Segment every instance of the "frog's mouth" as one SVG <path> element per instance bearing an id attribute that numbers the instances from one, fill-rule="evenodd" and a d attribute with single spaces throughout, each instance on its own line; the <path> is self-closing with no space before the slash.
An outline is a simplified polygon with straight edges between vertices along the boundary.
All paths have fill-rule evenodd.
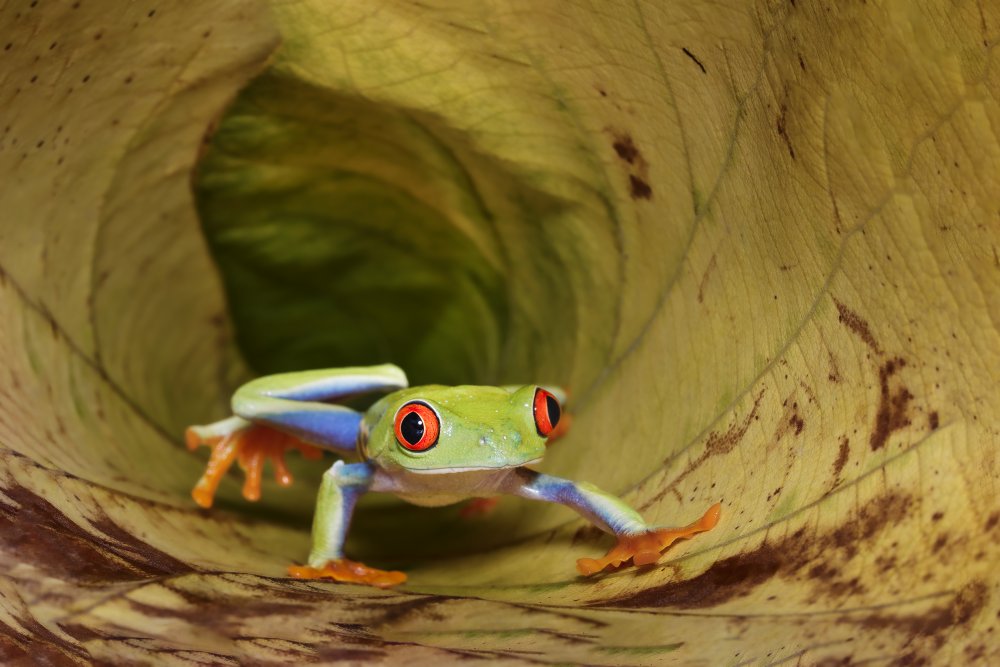
<path id="1" fill-rule="evenodd" d="M 486 466 L 454 467 L 448 467 L 424 469 L 407 469 L 408 472 L 424 475 L 464 473 L 469 472 L 475 472 L 509 470 L 520 467 L 537 464 L 542 461 L 542 457 L 538 457 L 527 461 L 510 465 Z"/>

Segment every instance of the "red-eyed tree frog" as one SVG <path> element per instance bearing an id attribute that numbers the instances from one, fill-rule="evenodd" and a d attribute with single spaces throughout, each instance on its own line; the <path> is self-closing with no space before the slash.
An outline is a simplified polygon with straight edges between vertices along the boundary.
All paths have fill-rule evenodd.
<path id="1" fill-rule="evenodd" d="M 313 544 L 306 566 L 290 566 L 289 573 L 298 578 L 321 578 L 386 587 L 406 581 L 404 572 L 379 570 L 345 558 L 342 549 L 356 502 L 366 491 L 388 492 L 417 505 L 434 506 L 505 494 L 566 505 L 603 530 L 617 536 L 618 543 L 602 559 L 579 558 L 576 568 L 585 576 L 631 561 L 636 565 L 652 564 L 673 541 L 712 529 L 718 521 L 720 504 L 713 505 L 699 520 L 683 528 L 650 527 L 629 505 L 589 484 L 578 483 L 530 470 L 543 458 L 548 440 L 567 422 L 562 413 L 565 392 L 556 387 L 531 385 L 515 387 L 429 385 L 409 388 L 405 373 L 395 365 L 295 372 L 261 377 L 240 387 L 232 397 L 233 418 L 187 429 L 187 446 L 209 445 L 213 451 L 205 472 L 191 494 L 200 506 L 210 507 L 220 479 L 237 458 L 247 473 L 242 495 L 251 501 L 259 498 L 263 461 L 271 459 L 279 484 L 292 483 L 283 459 L 285 451 L 295 448 L 308 458 L 320 458 L 324 449 L 359 462 L 336 461 L 322 478 L 313 524 Z M 392 392 L 376 401 L 364 414 L 334 403 L 370 392 Z"/>

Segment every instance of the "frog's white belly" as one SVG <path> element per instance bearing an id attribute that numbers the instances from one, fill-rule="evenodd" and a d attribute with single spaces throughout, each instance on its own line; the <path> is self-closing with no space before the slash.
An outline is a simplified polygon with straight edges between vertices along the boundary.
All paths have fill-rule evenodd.
<path id="1" fill-rule="evenodd" d="M 473 497 L 487 497 L 494 496 L 501 492 L 504 482 L 515 468 L 494 468 L 430 473 L 416 473 L 408 471 L 393 471 L 377 470 L 371 491 L 391 493 L 408 502 L 422 506 L 439 506 L 451 504 Z"/>

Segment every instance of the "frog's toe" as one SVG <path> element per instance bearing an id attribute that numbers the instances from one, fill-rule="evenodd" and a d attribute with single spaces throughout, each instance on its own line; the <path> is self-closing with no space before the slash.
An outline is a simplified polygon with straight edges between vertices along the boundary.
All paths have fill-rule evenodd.
<path id="1" fill-rule="evenodd" d="M 239 461 L 246 475 L 242 493 L 245 500 L 254 501 L 260 499 L 263 467 L 266 460 L 270 460 L 274 469 L 277 481 L 283 486 L 292 484 L 292 478 L 284 462 L 284 455 L 290 449 L 298 450 L 306 458 L 314 460 L 322 457 L 322 450 L 306 443 L 291 435 L 264 425 L 254 424 L 234 437 L 240 438 Z"/>
<path id="2" fill-rule="evenodd" d="M 577 562 L 577 569 L 584 577 L 598 573 L 608 567 L 618 567 L 630 560 L 637 566 L 653 564 L 658 560 L 662 552 L 677 540 L 710 530 L 716 525 L 719 519 L 721 504 L 717 503 L 711 507 L 700 519 L 685 527 L 656 529 L 633 535 L 619 535 L 617 544 L 600 559 L 581 558 Z"/>
<path id="3" fill-rule="evenodd" d="M 210 445 L 212 452 L 208 463 L 201 477 L 196 484 L 192 491 L 192 496 L 198 505 L 204 508 L 212 507 L 215 493 L 225 473 L 236 459 L 238 454 L 238 443 L 233 436 L 225 436 L 214 440 Z"/>
<path id="4" fill-rule="evenodd" d="M 278 482 L 284 486 L 291 484 L 292 478 L 282 458 L 288 449 L 296 449 L 306 458 L 314 460 L 322 457 L 322 450 L 281 431 L 237 417 L 231 418 L 203 426 L 190 426 L 185 433 L 187 447 L 192 450 L 202 445 L 208 446 L 213 451 L 204 473 L 192 492 L 192 496 L 201 507 L 208 508 L 213 504 L 215 493 L 222 479 L 234 461 L 238 461 L 246 473 L 242 496 L 253 502 L 260 498 L 262 472 L 265 460 L 271 460 Z"/>
<path id="5" fill-rule="evenodd" d="M 387 588 L 404 583 L 407 579 L 407 575 L 400 571 L 387 571 L 367 566 L 362 563 L 342 558 L 328 561 L 323 567 L 319 568 L 308 566 L 288 566 L 288 574 L 293 577 L 303 579 L 313 579 L 326 578 L 345 583 L 351 583 L 374 586 L 380 588 Z"/>

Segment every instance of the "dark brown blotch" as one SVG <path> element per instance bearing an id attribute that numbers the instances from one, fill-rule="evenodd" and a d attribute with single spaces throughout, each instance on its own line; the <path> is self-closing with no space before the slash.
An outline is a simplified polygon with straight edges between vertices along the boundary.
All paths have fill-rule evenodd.
<path id="1" fill-rule="evenodd" d="M 840 476 L 850 456 L 850 440 L 846 435 L 841 437 L 838 454 L 833 464 L 833 477 L 834 481 L 831 487 L 836 487 L 841 481 Z"/>
<path id="2" fill-rule="evenodd" d="M 988 596 L 988 587 L 980 581 L 974 581 L 963 587 L 948 605 L 933 608 L 922 614 L 905 615 L 875 614 L 861 619 L 861 624 L 870 629 L 891 629 L 912 638 L 930 639 L 937 649 L 943 644 L 942 635 L 947 631 L 957 626 L 966 625 L 979 614 L 986 604 Z M 856 618 L 846 617 L 841 622 L 857 622 Z"/>
<path id="3" fill-rule="evenodd" d="M 641 590 L 635 593 L 601 602 L 593 606 L 632 607 L 667 607 L 684 609 L 712 607 L 730 600 L 746 596 L 759 586 L 777 575 L 784 566 L 784 557 L 779 547 L 765 543 L 753 551 L 721 560 L 703 573 L 691 579 L 673 582 Z"/>
<path id="4" fill-rule="evenodd" d="M 5 505 L 0 506 L 0 531 L 4 536 L 5 548 L 14 553 L 18 560 L 71 579 L 88 582 L 134 580 L 193 571 L 190 566 L 156 549 L 123 530 L 108 519 L 101 518 L 93 522 L 94 528 L 104 535 L 92 534 L 68 518 L 52 504 L 26 488 L 14 485 L 3 489 L 4 493 L 17 504 L 16 508 Z"/>
<path id="5" fill-rule="evenodd" d="M 896 569 L 898 564 L 897 557 L 893 554 L 878 556 L 875 560 L 875 565 L 881 573 L 887 573 Z"/>
<path id="6" fill-rule="evenodd" d="M 685 609 L 711 607 L 750 595 L 756 588 L 777 576 L 808 581 L 815 587 L 816 594 L 841 599 L 845 596 L 862 594 L 866 590 L 859 577 L 845 575 L 842 565 L 859 554 L 859 545 L 871 542 L 887 526 L 896 524 L 906 515 L 913 499 L 904 495 L 891 493 L 876 498 L 860 508 L 856 517 L 843 525 L 826 533 L 810 534 L 804 527 L 789 536 L 774 542 L 765 542 L 753 550 L 721 560 L 704 572 L 690 579 L 670 582 L 618 597 L 592 603 L 592 606 L 633 608 L 662 607 Z"/>
<path id="7" fill-rule="evenodd" d="M 630 135 L 625 134 L 616 137 L 612 145 L 615 151 L 619 157 L 630 165 L 635 164 L 637 160 L 641 158 L 639 151 Z"/>
<path id="8" fill-rule="evenodd" d="M 653 194 L 651 186 L 643 179 L 634 174 L 630 174 L 629 177 L 630 189 L 630 193 L 633 199 L 644 199 L 648 200 L 652 198 Z"/>
<path id="9" fill-rule="evenodd" d="M 804 420 L 797 414 L 793 414 L 788 423 L 794 428 L 795 435 L 799 435 L 804 428 Z"/>
<path id="10" fill-rule="evenodd" d="M 834 299 L 839 315 L 839 321 L 854 333 L 861 338 L 870 349 L 877 354 L 881 353 L 880 348 L 867 322 L 855 312 L 834 297 Z"/>
<path id="11" fill-rule="evenodd" d="M 885 362 L 879 369 L 880 395 L 880 401 L 870 441 L 872 452 L 883 448 L 892 433 L 909 425 L 911 421 L 907 414 L 909 404 L 914 397 L 912 393 L 904 386 L 897 387 L 894 391 L 890 387 L 890 379 L 907 364 L 904 359 L 896 358 Z"/>
<path id="12" fill-rule="evenodd" d="M 791 158 L 791 159 L 795 160 L 795 152 L 789 137 L 787 130 L 787 112 L 788 110 L 787 103 L 783 102 L 776 120 L 776 128 L 777 132 L 785 144 Z"/>

